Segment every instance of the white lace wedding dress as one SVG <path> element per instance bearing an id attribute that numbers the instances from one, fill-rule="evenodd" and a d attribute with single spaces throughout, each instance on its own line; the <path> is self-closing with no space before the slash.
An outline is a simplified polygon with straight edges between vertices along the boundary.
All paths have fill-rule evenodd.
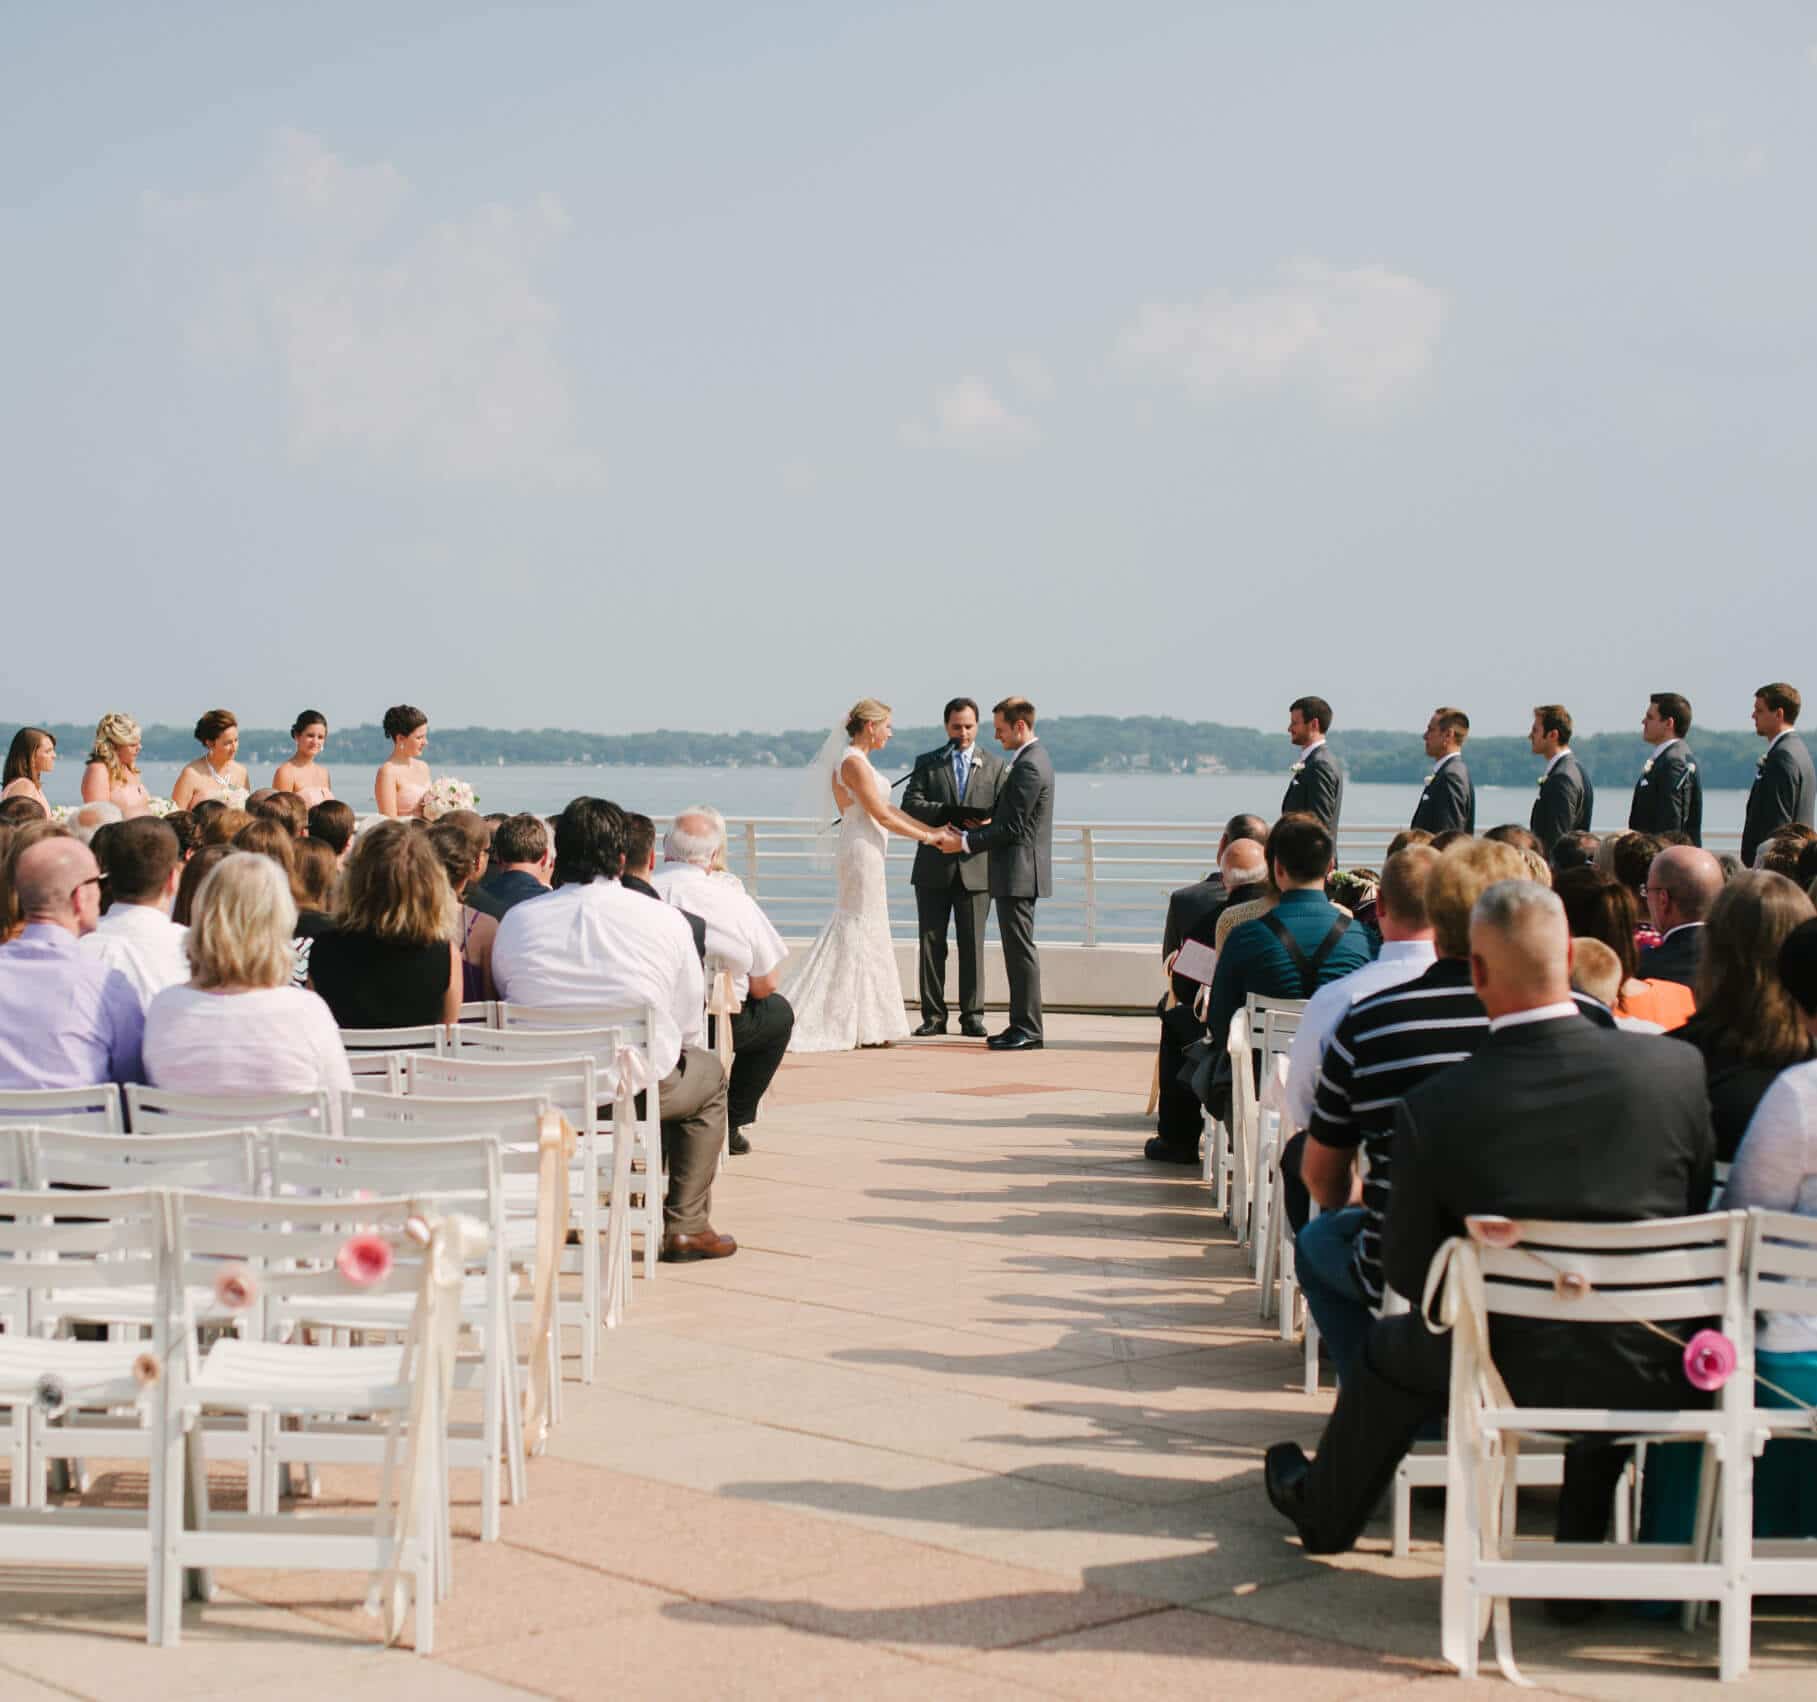
<path id="1" fill-rule="evenodd" d="M 796 1015 L 789 1052 L 831 1052 L 907 1039 L 910 1030 L 890 936 L 885 881 L 885 853 L 889 834 L 854 800 L 841 816 L 835 859 L 837 894 L 834 914 L 798 967 L 791 971 L 782 989 Z"/>

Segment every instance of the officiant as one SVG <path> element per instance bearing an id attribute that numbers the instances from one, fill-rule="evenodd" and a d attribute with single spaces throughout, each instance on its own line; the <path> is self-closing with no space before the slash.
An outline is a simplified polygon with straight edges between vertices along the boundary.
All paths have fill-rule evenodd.
<path id="1" fill-rule="evenodd" d="M 983 1008 L 985 926 L 990 904 L 986 852 L 950 856 L 930 846 L 917 848 L 911 878 L 918 908 L 920 1024 L 913 1032 L 920 1037 L 946 1033 L 948 1014 L 945 989 L 949 923 L 955 925 L 959 948 L 958 978 L 961 1034 L 978 1039 L 986 1036 Z M 1002 759 L 976 744 L 980 713 L 974 700 L 962 696 L 947 703 L 943 717 L 948 743 L 917 758 L 902 801 L 903 813 L 928 825 L 956 827 L 991 816 L 1009 769 Z"/>

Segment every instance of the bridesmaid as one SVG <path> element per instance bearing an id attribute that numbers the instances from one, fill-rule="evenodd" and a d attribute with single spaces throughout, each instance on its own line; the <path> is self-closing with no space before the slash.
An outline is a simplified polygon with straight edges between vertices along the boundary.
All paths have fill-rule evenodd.
<path id="1" fill-rule="evenodd" d="M 5 762 L 3 787 L 0 797 L 28 796 L 38 803 L 49 817 L 51 807 L 42 787 L 42 778 L 54 769 L 56 760 L 56 741 L 51 733 L 42 728 L 24 727 L 15 735 Z"/>
<path id="2" fill-rule="evenodd" d="M 146 814 L 150 795 L 140 779 L 138 759 L 142 744 L 141 726 L 132 718 L 120 712 L 108 712 L 98 723 L 94 743 L 80 783 L 83 803 L 109 801 L 118 806 L 127 819 Z"/>
<path id="3" fill-rule="evenodd" d="M 388 708 L 383 721 L 383 731 L 393 742 L 392 754 L 377 770 L 373 792 L 379 814 L 399 818 L 418 816 L 432 781 L 430 769 L 421 757 L 427 742 L 427 717 L 421 710 L 407 704 Z"/>
<path id="4" fill-rule="evenodd" d="M 310 809 L 334 797 L 330 773 L 317 760 L 325 744 L 327 729 L 325 717 L 316 710 L 305 710 L 296 718 L 290 731 L 295 743 L 295 754 L 276 769 L 272 783 L 274 792 L 295 792 Z"/>
<path id="5" fill-rule="evenodd" d="M 250 791 L 247 770 L 234 759 L 239 737 L 237 718 L 222 708 L 207 711 L 196 723 L 193 737 L 204 746 L 204 754 L 184 767 L 173 788 L 172 801 L 176 809 L 190 809 L 197 803 L 216 798 L 233 808 L 242 807 Z"/>

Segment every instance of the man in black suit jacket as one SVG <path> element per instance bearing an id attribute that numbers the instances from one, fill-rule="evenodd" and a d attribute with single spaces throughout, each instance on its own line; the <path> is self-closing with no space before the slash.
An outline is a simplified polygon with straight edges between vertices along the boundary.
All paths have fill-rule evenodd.
<path id="1" fill-rule="evenodd" d="M 1813 808 L 1817 801 L 1817 778 L 1809 751 L 1793 729 L 1801 708 L 1801 696 L 1795 688 L 1780 681 L 1760 688 L 1754 699 L 1753 720 L 1756 733 L 1769 741 L 1767 753 L 1761 758 L 1748 796 L 1740 856 L 1744 865 L 1752 869 L 1758 849 L 1792 822 L 1813 826 Z"/>
<path id="2" fill-rule="evenodd" d="M 1405 1097 L 1397 1113 L 1383 1263 L 1387 1281 L 1415 1304 L 1413 1313 L 1376 1319 L 1311 1463 L 1293 1442 L 1268 1449 L 1264 1475 L 1270 1500 L 1296 1524 L 1308 1552 L 1336 1552 L 1351 1547 L 1420 1428 L 1445 1410 L 1451 1337 L 1430 1332 L 1418 1310 L 1432 1255 L 1475 1214 L 1583 1221 L 1623 1221 L 1695 1214 L 1707 1204 L 1715 1157 L 1701 1055 L 1669 1039 L 1598 1028 L 1579 1014 L 1570 994 L 1568 929 L 1560 900 L 1536 883 L 1509 880 L 1488 888 L 1472 911 L 1472 980 L 1490 1020 L 1490 1033 L 1471 1058 L 1429 1078 Z M 1680 1349 L 1635 1325 L 1581 1325 L 1499 1318 L 1491 1322 L 1494 1359 L 1518 1403 L 1646 1409 L 1686 1404 Z M 1599 1540 L 1622 1457 L 1606 1446 L 1570 1450 L 1559 1511 L 1560 1539 Z"/>
<path id="3" fill-rule="evenodd" d="M 1574 724 L 1567 710 L 1561 705 L 1536 706 L 1529 736 L 1532 753 L 1548 760 L 1530 816 L 1530 829 L 1539 842 L 1541 854 L 1549 857 L 1553 843 L 1565 833 L 1590 830 L 1595 795 L 1589 778 L 1569 748 Z"/>
<path id="4" fill-rule="evenodd" d="M 1636 783 L 1628 824 L 1631 831 L 1662 835 L 1682 834 L 1694 845 L 1701 845 L 1702 813 L 1702 785 L 1694 755 L 1685 741 L 1691 726 L 1691 705 L 1681 694 L 1657 692 L 1650 697 L 1640 732 L 1653 751 Z"/>
<path id="5" fill-rule="evenodd" d="M 1425 752 L 1435 767 L 1426 778 L 1410 826 L 1435 835 L 1454 829 L 1473 836 L 1475 827 L 1474 789 L 1461 754 L 1471 727 L 1466 713 L 1454 707 L 1440 707 L 1433 712 L 1424 735 Z"/>
<path id="6" fill-rule="evenodd" d="M 1693 846 L 1669 846 L 1653 858 L 1648 871 L 1646 890 L 1648 910 L 1655 930 L 1661 935 L 1660 944 L 1641 951 L 1638 971 L 1644 979 L 1666 979 L 1695 989 L 1704 944 L 1706 918 L 1725 885 L 1721 866 L 1712 854 Z"/>
<path id="7" fill-rule="evenodd" d="M 1230 817 L 1216 847 L 1217 864 L 1203 880 L 1178 889 L 1171 894 L 1164 922 L 1162 957 L 1168 960 L 1187 939 L 1201 939 L 1208 945 L 1213 943 L 1215 922 L 1230 899 L 1220 868 L 1229 845 L 1246 839 L 1265 846 L 1269 825 L 1253 813 Z"/>
<path id="8" fill-rule="evenodd" d="M 911 877 L 918 913 L 920 1006 L 923 1020 L 914 1032 L 925 1037 L 946 1032 L 945 978 L 949 919 L 956 923 L 959 947 L 959 994 L 962 1034 L 983 1038 L 984 932 L 990 904 L 986 860 L 982 854 L 949 857 L 932 845 L 917 847 Z M 978 710 L 971 698 L 955 698 L 947 704 L 943 719 L 949 743 L 916 759 L 903 799 L 903 812 L 929 825 L 958 827 L 965 820 L 991 817 L 1008 768 L 999 757 L 977 746 Z"/>
<path id="9" fill-rule="evenodd" d="M 1317 817 L 1336 844 L 1342 803 L 1343 775 L 1326 743 L 1333 713 L 1328 701 L 1315 696 L 1305 696 L 1291 704 L 1287 734 L 1299 753 L 1281 804 L 1281 814 L 1304 813 Z"/>
<path id="10" fill-rule="evenodd" d="M 992 1050 L 1039 1049 L 1044 1043 L 1039 960 L 1034 938 L 1035 901 L 1052 893 L 1053 766 L 1035 733 L 1036 708 L 1025 698 L 1011 695 L 993 707 L 994 732 L 999 744 L 1012 753 L 1007 777 L 999 791 L 994 816 L 988 824 L 972 827 L 949 844 L 949 851 L 987 852 L 989 894 L 995 901 L 1009 995 L 1009 1026 L 986 1042 Z"/>

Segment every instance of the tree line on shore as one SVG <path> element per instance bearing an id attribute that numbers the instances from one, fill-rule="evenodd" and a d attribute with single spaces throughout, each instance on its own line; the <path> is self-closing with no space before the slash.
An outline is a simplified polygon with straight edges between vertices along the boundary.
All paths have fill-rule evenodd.
<path id="1" fill-rule="evenodd" d="M 517 764 L 571 764 L 612 766 L 799 767 L 809 761 L 825 737 L 824 729 L 760 732 L 716 733 L 663 729 L 615 736 L 562 729 L 455 728 L 432 724 L 429 759 L 437 769 Z M 1295 755 L 1283 733 L 1160 717 L 1054 716 L 1041 719 L 1039 730 L 1057 769 L 1070 772 L 1099 771 L 1285 773 Z M 1418 784 L 1431 767 L 1415 732 L 1338 728 L 1329 742 L 1352 781 Z M 1746 788 L 1752 780 L 1762 743 L 1750 732 L 1694 728 L 1691 739 L 1707 788 Z M 1464 753 L 1476 785 L 1530 786 L 1540 769 L 1523 736 L 1473 736 Z M 1581 735 L 1573 747 L 1599 786 L 1629 786 L 1649 752 L 1637 732 Z M 378 725 L 331 729 L 327 764 L 377 765 L 392 748 Z M 243 727 L 238 756 L 252 768 L 276 764 L 290 755 L 294 743 L 283 729 Z M 198 753 L 189 727 L 146 725 L 142 761 L 186 762 Z M 914 754 L 943 744 L 944 730 L 932 725 L 900 728 L 881 766 L 906 768 Z M 94 729 L 60 723 L 50 728 L 66 761 L 86 755 Z"/>

